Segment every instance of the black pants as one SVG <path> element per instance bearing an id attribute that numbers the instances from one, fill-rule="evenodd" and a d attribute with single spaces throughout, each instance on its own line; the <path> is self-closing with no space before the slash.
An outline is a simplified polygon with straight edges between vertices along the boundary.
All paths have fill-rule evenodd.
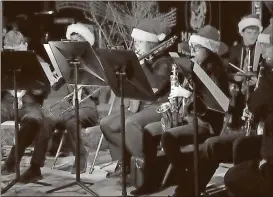
<path id="1" fill-rule="evenodd" d="M 229 169 L 224 178 L 226 187 L 227 189 L 232 195 L 237 196 L 273 196 L 273 165 L 265 164 L 259 170 L 259 161 L 258 163 L 256 159 L 252 161 L 248 161 L 241 164 L 235 166 L 230 169 Z"/>
<path id="2" fill-rule="evenodd" d="M 143 156 L 143 133 L 144 127 L 150 123 L 160 121 L 161 115 L 156 113 L 157 104 L 143 109 L 139 112 L 135 113 L 135 114 L 127 110 L 126 109 L 125 114 L 126 122 L 125 120 L 126 154 L 126 163 L 129 164 L 131 156 Z M 109 144 L 110 152 L 113 160 L 120 160 L 122 155 L 122 151 L 121 147 L 122 143 L 121 134 L 121 125 L 120 114 L 119 112 L 112 115 L 103 118 L 100 123 L 101 130 Z"/>
<path id="3" fill-rule="evenodd" d="M 50 118 L 55 122 L 55 128 L 59 130 L 64 130 L 66 129 L 68 134 L 69 144 L 71 144 L 73 153 L 75 156 L 76 152 L 76 142 L 77 136 L 76 125 L 76 121 L 75 110 L 70 110 L 65 113 L 59 118 L 58 119 L 53 117 Z M 82 126 L 84 128 L 95 126 L 97 124 L 98 120 L 98 114 L 96 110 L 96 108 L 87 107 L 85 108 L 79 108 L 79 114 L 80 130 Z M 80 142 L 79 140 L 80 146 L 80 152 L 81 156 L 86 154 L 86 150 L 84 145 L 84 141 L 80 136 Z"/>
<path id="4" fill-rule="evenodd" d="M 184 176 L 186 172 L 188 174 L 187 170 L 189 166 L 193 167 L 193 156 L 192 152 L 181 152 L 181 148 L 188 145 L 193 144 L 193 131 L 194 133 L 192 122 L 190 122 L 187 125 L 174 128 L 171 129 L 164 132 L 162 136 L 162 145 L 165 153 L 169 159 L 174 169 L 177 173 L 177 174 L 181 174 L 181 176 L 179 176 L 179 184 L 180 182 L 178 189 L 183 186 L 184 190 L 185 183 L 187 183 L 187 185 L 192 185 L 192 183 L 189 184 L 187 178 Z M 198 121 L 199 122 L 198 129 L 199 139 L 199 143 L 203 143 L 206 139 L 212 136 L 210 132 L 210 126 L 207 124 L 203 124 Z M 191 177 L 194 174 L 190 174 Z"/>
<path id="5" fill-rule="evenodd" d="M 21 160 L 24 154 L 26 148 L 34 142 L 34 151 L 31 160 L 31 164 L 39 165 L 40 167 L 44 166 L 45 156 L 50 135 L 47 128 L 47 124 L 46 124 L 41 106 L 38 104 L 30 104 L 24 103 L 23 108 L 19 110 L 18 119 L 19 117 L 20 128 L 18 132 L 18 137 L 19 145 L 18 143 L 19 153 L 19 161 Z M 14 116 L 13 103 L 4 100 L 1 104 L 1 123 L 10 120 L 14 120 Z M 10 153 L 5 163 L 10 166 L 15 165 L 15 144 L 12 148 Z"/>
<path id="6" fill-rule="evenodd" d="M 205 191 L 206 186 L 209 182 L 217 169 L 219 167 L 219 163 L 231 163 L 238 164 L 245 161 L 250 160 L 254 158 L 260 158 L 261 136 L 253 136 L 245 137 L 245 132 L 231 134 L 224 136 L 217 136 L 209 138 L 200 146 L 200 158 L 199 162 L 200 184 L 200 189 L 202 192 Z M 193 159 L 193 153 L 185 154 L 184 159 L 189 161 L 189 162 L 184 168 L 181 173 L 180 182 L 177 188 L 177 193 L 184 193 L 185 190 L 188 195 L 193 195 L 194 190 L 194 186 Z"/>
<path id="7" fill-rule="evenodd" d="M 235 100 L 235 104 L 236 108 L 232 111 L 232 116 L 231 127 L 234 128 L 240 128 L 243 124 L 244 123 L 242 119 L 241 119 L 243 112 L 244 107 L 245 109 L 245 96 L 240 92 L 239 92 Z"/>

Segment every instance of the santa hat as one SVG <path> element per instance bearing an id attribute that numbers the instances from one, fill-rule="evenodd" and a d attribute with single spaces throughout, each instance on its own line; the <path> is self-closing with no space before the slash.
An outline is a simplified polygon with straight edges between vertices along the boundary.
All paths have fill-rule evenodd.
<path id="1" fill-rule="evenodd" d="M 89 25 L 81 24 L 83 23 L 75 23 L 77 24 L 72 24 L 67 27 L 66 36 L 66 38 L 70 40 L 73 33 L 76 33 L 82 36 L 86 41 L 90 43 L 91 46 L 93 46 L 95 41 L 94 30 L 93 26 Z"/>
<path id="2" fill-rule="evenodd" d="M 270 25 L 266 28 L 264 30 L 261 34 L 260 33 L 257 40 L 259 43 L 268 44 L 269 44 L 273 45 L 273 18 L 271 18 L 270 21 Z"/>
<path id="3" fill-rule="evenodd" d="M 196 34 L 191 35 L 189 41 L 189 45 L 200 45 L 221 56 L 221 55 L 225 54 L 228 50 L 228 46 L 220 41 L 220 34 L 218 30 L 216 28 L 209 25 L 207 25 L 205 26 L 199 30 L 200 31 Z"/>
<path id="4" fill-rule="evenodd" d="M 131 34 L 132 38 L 139 41 L 145 41 L 157 43 L 164 40 L 166 36 L 169 32 L 169 29 L 167 25 L 162 25 L 161 21 L 160 20 L 150 19 L 144 19 L 134 28 Z"/>
<path id="5" fill-rule="evenodd" d="M 254 26 L 258 27 L 260 32 L 262 32 L 263 28 L 261 22 L 259 18 L 259 15 L 255 14 L 251 14 L 251 15 L 246 16 L 242 18 L 240 22 L 238 23 L 239 33 L 241 34 L 245 28 L 252 26 Z"/>

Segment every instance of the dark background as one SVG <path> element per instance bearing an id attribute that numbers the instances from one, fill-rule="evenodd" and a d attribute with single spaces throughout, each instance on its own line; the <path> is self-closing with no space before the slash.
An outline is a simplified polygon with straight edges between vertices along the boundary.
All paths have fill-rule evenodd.
<path id="1" fill-rule="evenodd" d="M 54 24 L 52 16 L 39 16 L 34 14 L 35 12 L 39 12 L 43 10 L 55 10 L 54 1 L 45 2 L 29 1 L 3 1 L 3 16 L 9 21 L 14 20 L 15 16 L 19 14 L 23 14 L 30 16 L 26 22 L 23 20 L 19 21 L 20 25 L 20 29 L 26 36 L 31 38 L 32 42 L 30 43 L 30 47 L 40 51 L 42 42 L 41 39 L 46 31 L 49 31 L 52 40 L 60 39 L 65 37 L 66 25 Z M 251 1 L 212 1 L 206 3 L 211 4 L 211 25 L 219 29 L 221 33 L 221 40 L 230 46 L 234 41 L 238 41 L 239 37 L 237 24 L 244 15 L 251 13 Z M 185 9 L 186 1 L 159 1 L 160 11 L 165 12 L 169 11 L 173 7 L 177 7 L 177 26 L 173 29 L 173 33 L 179 36 L 181 35 L 181 31 L 192 32 L 190 29 L 187 29 L 185 21 Z M 56 17 L 66 16 L 78 18 L 80 20 L 84 18 L 81 12 L 77 10 L 67 10 L 57 13 Z M 264 26 L 268 25 L 271 14 L 265 6 L 263 9 L 263 24 Z"/>

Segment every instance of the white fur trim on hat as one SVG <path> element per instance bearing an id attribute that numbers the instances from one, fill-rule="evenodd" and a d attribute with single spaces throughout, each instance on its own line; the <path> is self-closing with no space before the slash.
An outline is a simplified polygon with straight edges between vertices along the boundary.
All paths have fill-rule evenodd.
<path id="1" fill-rule="evenodd" d="M 246 19 L 242 19 L 239 23 L 238 25 L 239 31 L 239 33 L 243 33 L 241 32 L 247 27 L 252 26 L 256 26 L 258 27 L 260 32 L 262 32 L 263 28 L 261 24 L 261 21 L 259 19 L 253 18 L 244 18 Z"/>
<path id="2" fill-rule="evenodd" d="M 193 43 L 198 44 L 210 50 L 215 53 L 219 54 L 219 51 L 221 43 L 217 41 L 212 40 L 198 35 L 193 34 L 192 36 L 191 34 L 189 41 L 189 45 L 191 45 Z"/>
<path id="3" fill-rule="evenodd" d="M 93 46 L 95 41 L 95 38 L 94 33 L 89 30 L 85 25 L 78 23 L 76 24 L 72 24 L 67 27 L 66 36 L 66 38 L 70 40 L 71 38 L 71 34 L 73 33 L 77 33 L 81 35 L 86 41 L 90 43 L 91 46 Z"/>
<path id="4" fill-rule="evenodd" d="M 166 35 L 163 33 L 158 35 L 144 31 L 140 29 L 134 28 L 131 34 L 132 38 L 133 38 L 140 41 L 154 42 L 156 43 L 165 39 Z"/>
<path id="5" fill-rule="evenodd" d="M 257 41 L 260 43 L 270 44 L 270 34 L 259 34 Z"/>

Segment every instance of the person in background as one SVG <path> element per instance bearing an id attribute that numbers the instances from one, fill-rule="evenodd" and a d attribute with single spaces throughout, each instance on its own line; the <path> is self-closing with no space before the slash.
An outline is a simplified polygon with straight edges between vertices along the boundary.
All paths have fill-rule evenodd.
<path id="1" fill-rule="evenodd" d="M 263 33 L 259 35 L 258 40 L 263 46 L 263 59 L 262 66 L 264 69 L 262 73 L 262 77 L 260 77 L 258 87 L 251 95 L 247 103 L 248 109 L 244 110 L 244 117 L 250 118 L 251 114 L 257 119 L 263 122 L 264 124 L 262 135 L 258 137 L 259 139 L 255 146 L 246 146 L 244 152 L 253 152 L 257 154 L 257 156 L 255 155 L 247 161 L 239 164 L 229 169 L 224 178 L 225 184 L 228 192 L 234 196 L 273 196 L 273 189 L 272 185 L 273 181 L 273 101 L 273 29 L 273 18 L 271 18 L 271 24 L 265 29 Z"/>
<path id="2" fill-rule="evenodd" d="M 250 71 L 253 72 L 253 66 L 255 50 L 255 44 L 259 34 L 263 29 L 261 22 L 258 15 L 247 15 L 242 18 L 238 24 L 238 30 L 241 37 L 241 41 L 234 46 L 231 47 L 229 51 L 229 59 L 228 57 L 229 62 L 246 72 Z M 236 108 L 232 112 L 232 119 L 230 127 L 232 129 L 240 129 L 243 123 L 242 118 L 241 120 L 243 110 L 245 106 L 246 98 L 246 81 L 244 77 L 238 76 L 231 76 L 230 79 L 236 89 L 239 89 L 235 96 L 235 102 Z M 253 89 L 257 80 L 257 77 L 252 77 L 250 81 L 250 91 L 253 91 Z M 229 65 L 227 65 L 228 69 L 228 73 L 233 74 L 240 73 L 233 68 Z M 250 68 L 247 67 L 250 66 Z M 250 52 L 250 57 L 249 55 Z"/>
<path id="3" fill-rule="evenodd" d="M 90 127 L 94 126 L 98 124 L 99 116 L 96 108 L 97 100 L 99 94 L 109 94 L 111 89 L 107 88 L 103 88 L 99 93 L 92 95 L 89 99 L 85 99 L 85 101 L 80 101 L 90 94 L 95 90 L 90 87 L 83 87 L 78 90 L 78 95 L 80 104 L 79 105 L 79 114 L 80 126 L 84 128 Z M 62 131 L 66 130 L 68 134 L 68 142 L 71 146 L 74 157 L 76 154 L 76 138 L 77 134 L 76 127 L 76 119 L 75 110 L 76 109 L 72 108 L 61 115 L 60 113 L 58 117 L 54 116 L 49 117 L 51 120 L 52 126 L 50 130 L 52 133 L 56 129 Z M 75 23 L 77 24 L 72 24 L 67 27 L 66 36 L 67 39 L 77 41 L 87 41 L 92 47 L 95 42 L 94 30 L 93 26 L 91 26 L 81 23 Z M 88 152 L 82 138 L 80 138 L 80 173 L 86 172 L 88 155 Z M 76 174 L 76 165 L 74 161 L 71 174 Z M 71 103 L 74 103 L 75 94 L 71 100 Z M 91 75 L 89 72 L 87 75 Z"/>

